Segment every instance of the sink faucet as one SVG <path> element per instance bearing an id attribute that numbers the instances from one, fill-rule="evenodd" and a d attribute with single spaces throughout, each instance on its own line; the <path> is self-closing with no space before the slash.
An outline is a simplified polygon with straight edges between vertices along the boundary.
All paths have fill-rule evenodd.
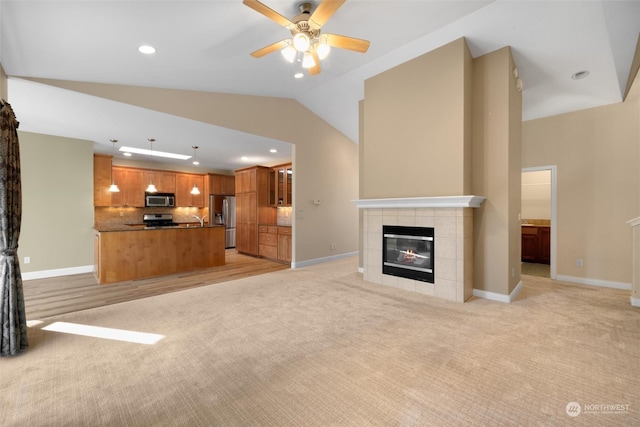
<path id="1" fill-rule="evenodd" d="M 201 218 L 196 215 L 193 215 L 193 218 L 197 219 L 200 223 L 201 228 L 202 227 L 204 226 L 204 222 L 207 217 L 208 216 L 204 216 Z"/>

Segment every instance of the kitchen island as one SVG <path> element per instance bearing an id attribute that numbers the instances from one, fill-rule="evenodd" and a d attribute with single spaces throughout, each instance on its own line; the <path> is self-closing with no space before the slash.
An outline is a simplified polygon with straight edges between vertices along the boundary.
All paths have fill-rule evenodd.
<path id="1" fill-rule="evenodd" d="M 94 274 L 99 284 L 105 284 L 184 272 L 225 265 L 225 226 L 196 226 L 152 227 L 120 225 L 117 226 L 95 226 L 94 231 Z"/>

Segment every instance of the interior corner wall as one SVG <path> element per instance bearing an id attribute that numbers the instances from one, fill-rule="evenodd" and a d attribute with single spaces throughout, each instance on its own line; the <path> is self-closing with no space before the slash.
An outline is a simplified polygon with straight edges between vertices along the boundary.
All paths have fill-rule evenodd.
<path id="1" fill-rule="evenodd" d="M 509 295 L 520 281 L 520 225 L 518 217 L 521 197 L 521 124 L 521 96 L 516 87 L 510 47 L 506 47 L 475 59 L 473 63 L 473 193 L 487 198 L 479 209 L 474 210 L 474 288 L 499 294 Z"/>
<path id="2" fill-rule="evenodd" d="M 470 55 L 464 39 L 460 39 L 411 60 L 366 80 L 364 105 L 363 146 L 361 151 L 362 179 L 360 198 L 446 196 L 467 194 L 470 179 L 468 146 L 470 141 L 468 136 L 470 120 L 465 102 L 468 98 Z"/>
<path id="3" fill-rule="evenodd" d="M 524 167 L 557 165 L 557 261 L 556 265 L 557 277 L 563 280 L 592 283 L 602 281 L 617 284 L 629 284 L 632 280 L 632 230 L 627 221 L 640 216 L 640 122 L 640 77 L 636 77 L 626 100 L 620 103 L 523 122 L 523 148 L 522 159 Z M 576 265 L 576 259 L 584 260 L 581 267 Z"/>
<path id="4" fill-rule="evenodd" d="M 364 162 L 363 150 L 364 144 L 364 101 L 360 99 L 359 104 L 359 142 L 358 147 L 359 169 L 359 177 L 358 198 L 362 198 L 363 190 L 364 176 L 363 178 Z M 364 211 L 360 208 L 358 217 L 359 223 L 359 253 L 358 268 L 364 268 L 364 259 L 363 255 L 364 251 Z"/>
<path id="5" fill-rule="evenodd" d="M 22 221 L 18 252 L 22 273 L 93 266 L 93 142 L 89 141 L 18 131 L 20 146 L 22 190 Z M 24 257 L 30 257 L 30 264 L 24 264 Z"/>

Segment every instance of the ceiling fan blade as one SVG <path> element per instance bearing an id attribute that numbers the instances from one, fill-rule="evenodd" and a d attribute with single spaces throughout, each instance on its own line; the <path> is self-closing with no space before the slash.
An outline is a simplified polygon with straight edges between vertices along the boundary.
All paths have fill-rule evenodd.
<path id="1" fill-rule="evenodd" d="M 288 19 L 257 0 L 243 0 L 243 4 L 249 7 L 262 14 L 268 18 L 285 27 L 290 29 L 296 26 Z"/>
<path id="2" fill-rule="evenodd" d="M 359 52 L 364 53 L 368 50 L 370 43 L 368 40 L 359 39 L 350 37 L 332 34 L 325 34 L 327 42 L 330 46 Z"/>
<path id="3" fill-rule="evenodd" d="M 322 27 L 331 17 L 342 5 L 346 0 L 323 0 L 318 6 L 309 19 L 310 22 L 318 28 Z"/>
<path id="4" fill-rule="evenodd" d="M 314 66 L 309 68 L 309 74 L 312 75 L 316 75 L 320 73 L 321 72 L 320 61 L 320 60 L 317 53 L 315 49 L 311 51 L 311 53 L 315 62 Z"/>
<path id="5" fill-rule="evenodd" d="M 251 53 L 252 57 L 259 58 L 273 52 L 281 49 L 285 47 L 289 44 L 290 40 L 289 39 L 285 39 L 262 48 Z"/>

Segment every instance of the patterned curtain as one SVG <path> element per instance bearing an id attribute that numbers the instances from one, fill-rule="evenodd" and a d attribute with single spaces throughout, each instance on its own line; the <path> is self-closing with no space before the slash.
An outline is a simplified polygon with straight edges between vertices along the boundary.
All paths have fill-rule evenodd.
<path id="1" fill-rule="evenodd" d="M 3 100 L 0 100 L 0 250 L 0 324 L 1 328 L 0 345 L 0 356 L 11 356 L 23 352 L 28 346 L 25 308 L 20 267 L 17 254 L 18 242 L 20 232 L 22 207 L 19 144 L 17 131 L 18 123 L 10 105 Z"/>

